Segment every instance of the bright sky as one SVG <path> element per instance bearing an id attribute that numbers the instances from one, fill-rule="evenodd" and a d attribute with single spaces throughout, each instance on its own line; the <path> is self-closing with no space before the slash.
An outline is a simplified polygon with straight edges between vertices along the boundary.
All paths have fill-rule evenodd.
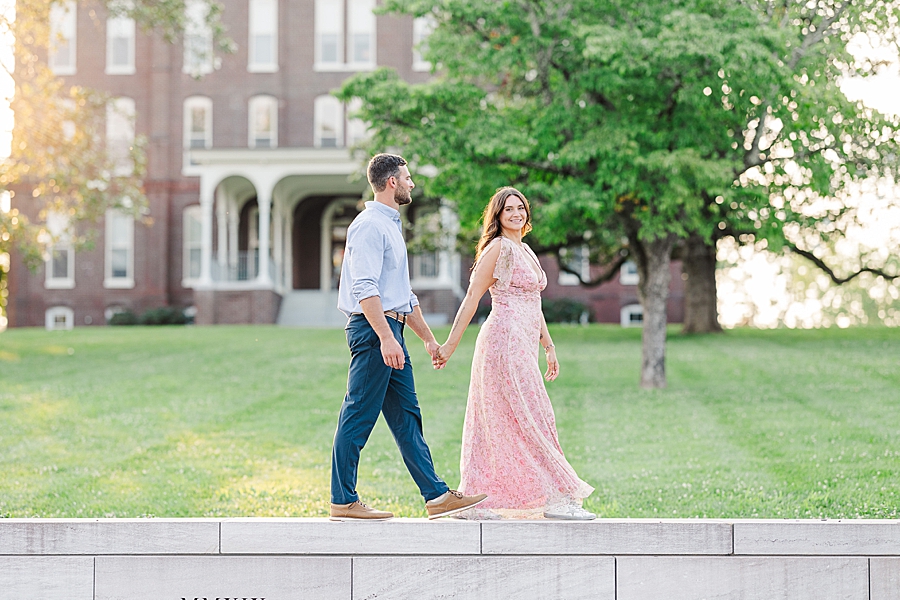
<path id="1" fill-rule="evenodd" d="M 7 71 L 11 69 L 13 63 L 11 49 L 12 41 L 7 34 L 0 38 L 0 157 L 8 156 L 11 142 L 11 134 L 13 123 L 13 115 L 9 108 L 9 102 L 14 90 L 13 82 Z M 7 16 L 13 15 L 15 0 L 0 0 L 0 14 Z M 1 211 L 4 206 L 0 206 Z"/>

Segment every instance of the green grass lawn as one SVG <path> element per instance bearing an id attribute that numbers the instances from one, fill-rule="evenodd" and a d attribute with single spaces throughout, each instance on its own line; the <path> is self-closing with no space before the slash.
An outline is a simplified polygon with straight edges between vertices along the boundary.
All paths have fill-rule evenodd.
<path id="1" fill-rule="evenodd" d="M 79 517 L 320 516 L 327 515 L 331 440 L 345 386 L 349 354 L 341 331 L 246 327 L 81 328 L 71 332 L 10 330 L 0 334 L 0 517 Z M 556 411 L 562 447 L 580 476 L 598 489 L 585 505 L 605 517 L 897 517 L 900 500 L 900 329 L 732 331 L 720 336 L 685 337 L 672 330 L 668 350 L 669 389 L 661 391 L 639 391 L 640 331 L 608 326 L 556 327 L 552 329 L 561 363 L 561 378 L 547 386 Z M 452 487 L 457 483 L 461 431 L 476 327 L 472 327 L 446 370 L 435 372 L 418 338 L 408 333 L 427 436 L 439 471 Z M 361 458 L 359 491 L 366 501 L 404 516 L 424 516 L 423 505 L 384 423 L 380 421 Z"/>

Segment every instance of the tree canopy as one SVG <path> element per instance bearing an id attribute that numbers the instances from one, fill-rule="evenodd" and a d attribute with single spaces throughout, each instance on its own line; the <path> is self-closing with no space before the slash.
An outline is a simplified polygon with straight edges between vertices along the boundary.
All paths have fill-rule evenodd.
<path id="1" fill-rule="evenodd" d="M 355 76 L 342 87 L 341 99 L 362 98 L 361 116 L 372 124 L 374 148 L 398 146 L 416 163 L 436 166 L 436 175 L 423 182 L 427 193 L 454 201 L 464 227 L 471 232 L 488 197 L 500 185 L 519 185 L 534 204 L 533 244 L 543 251 L 587 243 L 602 262 L 627 253 L 638 262 L 646 330 L 657 330 L 656 340 L 644 345 L 658 364 L 663 357 L 668 258 L 677 240 L 695 236 L 708 245 L 723 235 L 767 240 L 774 249 L 790 242 L 791 229 L 837 235 L 829 226 L 845 207 L 821 201 L 852 179 L 896 171 L 899 122 L 848 100 L 837 87 L 842 75 L 871 73 L 874 66 L 849 54 L 845 44 L 855 34 L 881 35 L 881 43 L 896 44 L 894 34 L 900 8 L 891 2 L 735 2 L 727 0 L 677 0 L 673 2 L 596 2 L 592 0 L 389 0 L 383 8 L 431 19 L 435 26 L 423 52 L 436 68 L 434 79 L 411 86 L 387 69 Z M 665 385 L 664 371 L 657 372 L 648 387 Z"/>

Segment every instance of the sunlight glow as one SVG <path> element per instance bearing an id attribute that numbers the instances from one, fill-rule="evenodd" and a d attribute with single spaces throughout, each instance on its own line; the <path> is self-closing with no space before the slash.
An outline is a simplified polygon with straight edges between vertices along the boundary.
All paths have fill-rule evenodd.
<path id="1" fill-rule="evenodd" d="M 14 120 L 9 104 L 14 92 L 14 83 L 10 75 L 14 67 L 11 33 L 3 30 L 0 34 L 0 159 L 4 158 L 9 156 L 12 139 L 12 132 Z M 15 17 L 15 0 L 0 0 L 0 12 L 10 23 Z"/>

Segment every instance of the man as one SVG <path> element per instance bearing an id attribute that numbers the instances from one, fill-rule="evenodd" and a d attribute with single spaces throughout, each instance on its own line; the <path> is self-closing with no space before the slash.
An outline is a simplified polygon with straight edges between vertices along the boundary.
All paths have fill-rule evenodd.
<path id="1" fill-rule="evenodd" d="M 410 192 L 414 187 L 405 159 L 396 155 L 378 154 L 369 161 L 367 176 L 375 197 L 349 227 L 340 282 L 338 308 L 349 317 L 346 332 L 351 354 L 347 392 L 341 408 L 333 446 L 331 496 L 331 520 L 383 520 L 393 517 L 392 513 L 371 508 L 360 502 L 356 489 L 359 456 L 377 420 L 379 413 L 383 413 L 407 467 L 425 500 L 429 519 L 452 515 L 482 502 L 487 495 L 466 496 L 448 487 L 436 474 L 429 448 L 424 438 L 411 365 L 403 337 L 404 326 L 408 324 L 434 359 L 439 346 L 425 320 L 409 282 L 407 252 L 398 208 L 411 202 Z"/>

